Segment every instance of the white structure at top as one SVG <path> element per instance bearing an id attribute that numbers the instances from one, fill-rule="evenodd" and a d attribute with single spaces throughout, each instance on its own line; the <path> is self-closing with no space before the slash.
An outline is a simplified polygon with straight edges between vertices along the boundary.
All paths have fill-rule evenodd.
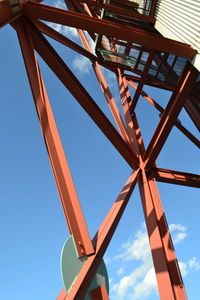
<path id="1" fill-rule="evenodd" d="M 163 36 L 182 42 L 186 43 L 190 45 L 199 52 L 198 53 L 193 60 L 193 64 L 200 72 L 200 0 L 158 0 L 157 3 L 155 15 L 156 19 L 155 27 Z"/>

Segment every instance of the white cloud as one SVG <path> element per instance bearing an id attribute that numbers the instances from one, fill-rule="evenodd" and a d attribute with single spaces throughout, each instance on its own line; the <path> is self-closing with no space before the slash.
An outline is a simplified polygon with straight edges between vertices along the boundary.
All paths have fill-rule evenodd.
<path id="1" fill-rule="evenodd" d="M 148 296 L 153 293 L 157 293 L 157 287 L 156 276 L 154 268 L 150 268 L 144 279 L 142 281 L 135 285 L 134 289 L 134 293 L 132 299 L 143 299 L 143 298 Z"/>
<path id="2" fill-rule="evenodd" d="M 122 300 L 128 299 L 132 300 L 141 299 L 145 299 L 154 293 L 154 295 L 158 294 L 157 283 L 150 250 L 149 243 L 146 231 L 145 225 L 143 224 L 141 229 L 131 238 L 120 248 L 120 253 L 114 258 L 118 260 L 118 269 L 117 274 L 122 276 L 117 283 L 114 279 L 111 284 L 111 299 Z M 194 255 L 189 261 L 185 262 L 179 262 L 180 271 L 183 277 L 187 276 L 190 273 L 195 272 L 200 270 L 200 264 Z M 184 240 L 187 235 L 186 227 L 180 224 L 170 224 L 170 230 L 174 235 L 174 241 L 176 244 Z M 140 263 L 132 272 L 130 269 L 130 260 L 135 267 L 136 261 Z"/>
<path id="3" fill-rule="evenodd" d="M 55 30 L 69 38 L 73 38 L 77 39 L 78 38 L 78 34 L 76 29 L 72 27 L 64 26 L 63 25 L 51 22 L 47 22 L 47 24 Z M 53 5 L 54 7 L 62 9 L 67 9 L 65 4 L 64 1 L 58 0 L 53 3 Z"/>
<path id="4" fill-rule="evenodd" d="M 145 230 L 145 226 L 143 224 L 142 228 L 143 229 L 136 232 L 134 239 L 130 239 L 129 241 L 122 245 L 122 249 L 123 251 L 119 256 L 118 254 L 117 258 L 121 258 L 125 260 L 143 260 L 143 261 L 148 257 L 150 253 L 150 249 L 149 244 L 148 237 Z"/>
<path id="5" fill-rule="evenodd" d="M 187 237 L 187 233 L 177 233 L 173 240 L 174 244 L 176 244 L 183 240 Z"/>
<path id="6" fill-rule="evenodd" d="M 196 271 L 200 270 L 200 264 L 197 260 L 196 257 L 193 257 L 191 260 L 190 259 L 188 264 L 191 271 Z"/>
<path id="7" fill-rule="evenodd" d="M 172 234 L 172 239 L 174 244 L 178 244 L 179 242 L 183 240 L 187 237 L 186 228 L 186 227 L 180 224 L 171 224 L 169 227 L 170 231 Z"/>
<path id="8" fill-rule="evenodd" d="M 186 227 L 180 224 L 170 224 L 169 227 L 170 231 L 175 231 L 175 230 L 179 231 L 184 232 L 186 231 Z"/>
<path id="9" fill-rule="evenodd" d="M 72 27 L 64 26 L 60 24 L 49 22 L 46 24 L 55 30 L 62 34 L 68 38 L 72 39 L 72 38 L 76 39 L 78 38 L 78 34 L 76 29 Z"/>
<path id="10" fill-rule="evenodd" d="M 127 295 L 132 298 L 135 296 L 135 292 L 134 289 L 139 280 L 145 276 L 152 267 L 152 263 L 150 258 L 149 260 L 146 260 L 144 264 L 143 262 L 140 267 L 136 268 L 134 271 L 123 277 L 121 279 L 118 284 L 113 285 L 113 290 L 117 299 L 127 299 Z"/>
<path id="11" fill-rule="evenodd" d="M 150 273 L 154 272 L 148 239 L 144 223 L 141 230 L 137 231 L 134 237 L 129 239 L 129 241 L 122 245 L 121 249 L 121 253 L 115 257 L 119 262 L 119 258 L 126 263 L 130 261 L 134 261 L 137 260 L 141 262 L 139 266 L 134 271 L 129 273 L 122 277 L 118 283 L 113 284 L 112 290 L 114 294 L 117 299 L 137 299 L 144 289 L 146 294 L 147 295 L 156 291 L 156 280 L 152 285 L 150 278 Z M 125 271 L 123 265 L 118 271 L 118 276 L 121 270 Z"/>
<path id="12" fill-rule="evenodd" d="M 76 56 L 72 63 L 74 68 L 80 72 L 83 73 L 89 73 L 89 72 L 91 68 L 91 64 L 90 60 L 83 56 Z"/>
<path id="13" fill-rule="evenodd" d="M 200 270 L 200 264 L 197 260 L 196 257 L 192 257 L 192 259 L 191 259 L 187 262 L 179 262 L 179 266 L 181 271 L 182 276 L 184 277 L 190 273 L 195 272 Z"/>
<path id="14" fill-rule="evenodd" d="M 72 63 L 74 68 L 80 72 L 83 73 L 89 73 L 91 69 L 92 65 L 91 66 L 91 61 L 87 58 L 83 56 L 79 55 L 80 56 L 76 56 Z M 86 31 L 85 33 L 87 38 L 93 53 L 95 53 L 95 44 L 92 39 Z"/>

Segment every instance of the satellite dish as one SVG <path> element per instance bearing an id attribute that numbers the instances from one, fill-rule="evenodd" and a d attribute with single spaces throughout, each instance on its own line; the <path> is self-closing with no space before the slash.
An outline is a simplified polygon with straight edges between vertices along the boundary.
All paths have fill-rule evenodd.
<path id="1" fill-rule="evenodd" d="M 78 257 L 78 253 L 76 249 L 76 246 L 72 235 L 66 241 L 63 247 L 61 254 L 61 270 L 62 278 L 66 292 L 69 293 L 69 292 L 75 281 L 80 271 L 87 259 L 87 256 L 80 258 Z M 103 260 L 102 260 L 93 279 L 87 292 L 84 298 L 84 300 L 91 300 L 90 291 L 94 290 L 100 286 L 105 286 L 107 290 L 107 294 L 109 291 L 109 285 L 108 276 L 105 264 Z"/>

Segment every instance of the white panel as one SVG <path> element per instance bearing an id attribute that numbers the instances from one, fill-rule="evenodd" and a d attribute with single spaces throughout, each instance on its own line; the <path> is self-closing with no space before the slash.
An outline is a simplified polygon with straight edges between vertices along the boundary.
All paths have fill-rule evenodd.
<path id="1" fill-rule="evenodd" d="M 200 0 L 158 0 L 156 10 L 155 16 L 157 21 L 156 22 L 155 27 L 163 36 L 174 39 L 178 41 L 184 42 L 191 45 L 195 49 L 197 49 L 198 53 L 197 57 L 193 61 L 195 66 L 200 70 L 200 63 L 199 59 L 200 53 Z"/>

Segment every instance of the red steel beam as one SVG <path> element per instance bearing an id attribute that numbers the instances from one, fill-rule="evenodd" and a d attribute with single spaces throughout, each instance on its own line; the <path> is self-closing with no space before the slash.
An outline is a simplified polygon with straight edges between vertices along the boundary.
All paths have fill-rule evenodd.
<path id="1" fill-rule="evenodd" d="M 123 139 L 119 134 L 114 127 L 95 102 L 86 90 L 81 84 L 71 71 L 52 47 L 48 42 L 37 29 L 33 24 L 29 23 L 32 38 L 34 46 L 36 50 L 47 64 L 52 70 L 71 93 L 78 102 L 84 109 L 109 140 L 115 147 L 125 160 L 130 166 L 137 165 L 137 157 L 134 156 L 129 146 Z"/>
<path id="2" fill-rule="evenodd" d="M 66 300 L 74 300 L 83 299 L 89 287 L 90 283 L 93 278 L 107 248 L 114 233 L 121 218 L 135 186 L 138 177 L 139 169 L 132 173 L 122 190 L 118 197 L 111 208 L 108 214 L 102 223 L 93 240 L 94 245 L 96 250 L 94 255 L 89 256 L 79 273 L 76 279 L 67 296 L 66 295 Z"/>
<path id="3" fill-rule="evenodd" d="M 151 8 L 150 12 L 150 16 L 153 17 L 155 16 L 156 5 L 157 5 L 158 0 L 152 0 Z"/>
<path id="4" fill-rule="evenodd" d="M 135 114 L 131 115 L 130 110 L 128 107 L 128 101 L 122 103 L 126 121 L 132 124 L 132 129 L 135 133 L 135 138 L 138 142 L 137 146 L 140 153 L 140 166 L 142 171 L 139 175 L 138 181 L 141 195 L 144 213 L 150 244 L 157 280 L 160 298 L 162 300 L 170 299 L 171 300 L 187 300 L 177 261 L 166 220 L 159 195 L 156 187 L 156 183 L 152 180 L 148 182 L 142 159 L 142 155 L 144 151 L 144 147 L 140 130 Z M 170 244 L 170 249 L 168 248 Z"/>
<path id="5" fill-rule="evenodd" d="M 176 121 L 174 125 L 191 141 L 199 148 L 200 148 L 200 140 L 198 139 L 189 131 L 178 121 Z M 162 113 L 164 112 L 164 108 L 160 105 L 152 98 L 146 93 L 145 93 L 142 89 L 141 94 L 144 98 L 147 101 L 159 111 Z M 135 89 L 137 89 L 137 85 L 132 82 L 131 83 L 130 85 Z"/>
<path id="6" fill-rule="evenodd" d="M 164 82 L 159 81 L 152 78 L 150 79 L 149 77 L 147 80 L 147 77 L 144 81 L 144 85 L 152 86 L 156 88 L 172 91 L 174 90 L 174 87 L 169 85 Z M 125 74 L 125 76 L 127 80 L 128 84 L 132 85 L 132 82 L 136 82 L 139 83 L 141 79 L 141 77 L 131 75 L 127 74 Z"/>
<path id="7" fill-rule="evenodd" d="M 185 102 L 188 97 L 197 77 L 199 72 L 188 62 L 182 74 L 179 79 L 175 90 L 163 114 L 159 123 L 144 155 L 145 167 L 148 171 L 153 166 L 172 128 L 177 119 L 180 112 Z"/>
<path id="8" fill-rule="evenodd" d="M 82 0 L 79 2 L 83 3 L 87 3 L 89 6 L 94 7 L 100 8 L 104 8 L 109 11 L 118 13 L 119 15 L 131 17 L 131 18 L 147 22 L 151 23 L 155 23 L 156 19 L 155 18 L 150 16 L 144 15 L 141 14 L 136 11 L 130 11 L 126 9 L 118 7 L 114 5 L 101 3 L 99 2 L 88 0 Z"/>
<path id="9" fill-rule="evenodd" d="M 58 300 L 65 300 L 66 298 L 66 293 L 65 289 L 62 289 L 57 298 L 55 299 Z"/>
<path id="10" fill-rule="evenodd" d="M 101 88 L 107 102 L 108 106 L 115 121 L 119 131 L 124 139 L 128 144 L 130 144 L 130 140 L 127 131 L 127 129 L 124 123 L 115 101 L 110 90 L 105 78 L 102 72 L 98 63 L 99 62 L 94 62 L 92 65 L 94 71 Z M 81 41 L 85 48 L 86 49 L 91 53 L 93 53 L 92 49 L 85 34 L 83 30 L 77 29 Z"/>
<path id="11" fill-rule="evenodd" d="M 94 64 L 93 62 L 93 68 L 94 70 L 100 85 L 106 99 L 108 105 L 115 121 L 121 134 L 124 138 L 127 143 L 130 144 L 130 140 L 129 136 L 127 132 L 127 129 L 122 118 L 115 101 L 110 90 L 108 85 L 99 66 L 99 64 L 95 62 Z"/>
<path id="12" fill-rule="evenodd" d="M 19 22 L 17 22 L 17 31 L 22 52 L 31 88 L 36 108 L 47 150 L 55 179 L 60 197 L 63 209 L 68 225 L 70 233 L 73 234 L 75 241 L 78 253 L 80 257 L 94 253 L 94 249 L 87 228 L 81 208 L 73 181 L 64 151 L 53 115 L 48 97 L 38 65 L 29 31 L 27 29 L 26 25 Z"/>
<path id="13" fill-rule="evenodd" d="M 11 4 L 12 3 L 8 0 L 0 0 L 0 28 L 6 25 L 7 24 L 11 23 L 13 21 L 21 15 L 18 2 Z"/>
<path id="14" fill-rule="evenodd" d="M 140 81 L 136 89 L 136 91 L 131 104 L 130 109 L 131 113 L 134 112 L 135 109 L 140 96 L 142 90 L 144 85 L 145 79 L 145 78 L 147 75 L 150 67 L 154 58 L 155 54 L 155 52 L 153 51 L 151 51 L 145 64 L 144 70 L 143 70 Z"/>
<path id="15" fill-rule="evenodd" d="M 156 167 L 149 176 L 150 179 L 153 175 L 157 180 L 158 181 L 173 184 L 186 186 L 200 188 L 200 175 L 196 174 L 189 173 L 178 171 L 160 168 Z"/>
<path id="16" fill-rule="evenodd" d="M 142 30 L 131 27 L 125 26 L 106 20 L 96 18 L 88 16 L 75 12 L 69 11 L 31 2 L 23 4 L 23 14 L 28 17 L 32 19 L 40 19 L 52 22 L 85 30 L 102 34 L 118 38 L 124 40 L 142 45 L 150 49 L 159 51 L 168 52 L 180 56 L 188 58 L 192 58 L 196 53 L 196 51 L 186 44 L 169 39 L 163 37 L 157 34 L 153 34 Z"/>
<path id="17" fill-rule="evenodd" d="M 135 135 L 137 139 L 139 151 L 141 156 L 142 157 L 145 152 L 145 149 L 143 140 L 140 128 L 138 122 L 137 118 L 135 113 L 134 113 L 130 116 L 132 117 L 133 127 L 135 131 Z"/>
<path id="18" fill-rule="evenodd" d="M 90 293 L 92 300 L 109 300 L 109 297 L 105 286 L 99 286 L 99 287 L 92 291 Z"/>
<path id="19" fill-rule="evenodd" d="M 92 61 L 96 61 L 98 58 L 93 54 L 83 48 L 77 44 L 61 34 L 60 33 L 44 23 L 39 21 L 34 21 L 34 23 L 38 30 L 45 34 L 46 35 L 54 39 L 59 42 L 75 51 L 80 54 L 86 57 Z"/>
<path id="20" fill-rule="evenodd" d="M 133 150 L 136 156 L 137 155 L 139 158 L 139 150 L 138 145 L 133 126 L 132 117 L 130 113 L 131 99 L 131 97 L 126 80 L 123 73 L 119 68 L 118 70 L 117 77 L 120 95 L 122 106 L 128 131 L 131 141 Z"/>
<path id="21" fill-rule="evenodd" d="M 173 300 L 186 300 L 187 298 L 184 287 L 175 253 L 171 239 L 165 216 L 159 196 L 156 190 L 157 190 L 155 182 L 148 182 L 146 174 L 144 168 L 142 172 L 139 177 L 139 187 L 142 200 L 143 209 L 146 223 L 152 255 L 157 279 L 160 298 L 162 300 L 168 299 Z"/>
<path id="22" fill-rule="evenodd" d="M 187 99 L 187 100 L 184 106 L 185 108 L 185 109 L 195 125 L 198 130 L 199 132 L 200 130 L 200 115 L 199 111 L 197 111 L 196 107 L 195 107 L 190 99 Z"/>

